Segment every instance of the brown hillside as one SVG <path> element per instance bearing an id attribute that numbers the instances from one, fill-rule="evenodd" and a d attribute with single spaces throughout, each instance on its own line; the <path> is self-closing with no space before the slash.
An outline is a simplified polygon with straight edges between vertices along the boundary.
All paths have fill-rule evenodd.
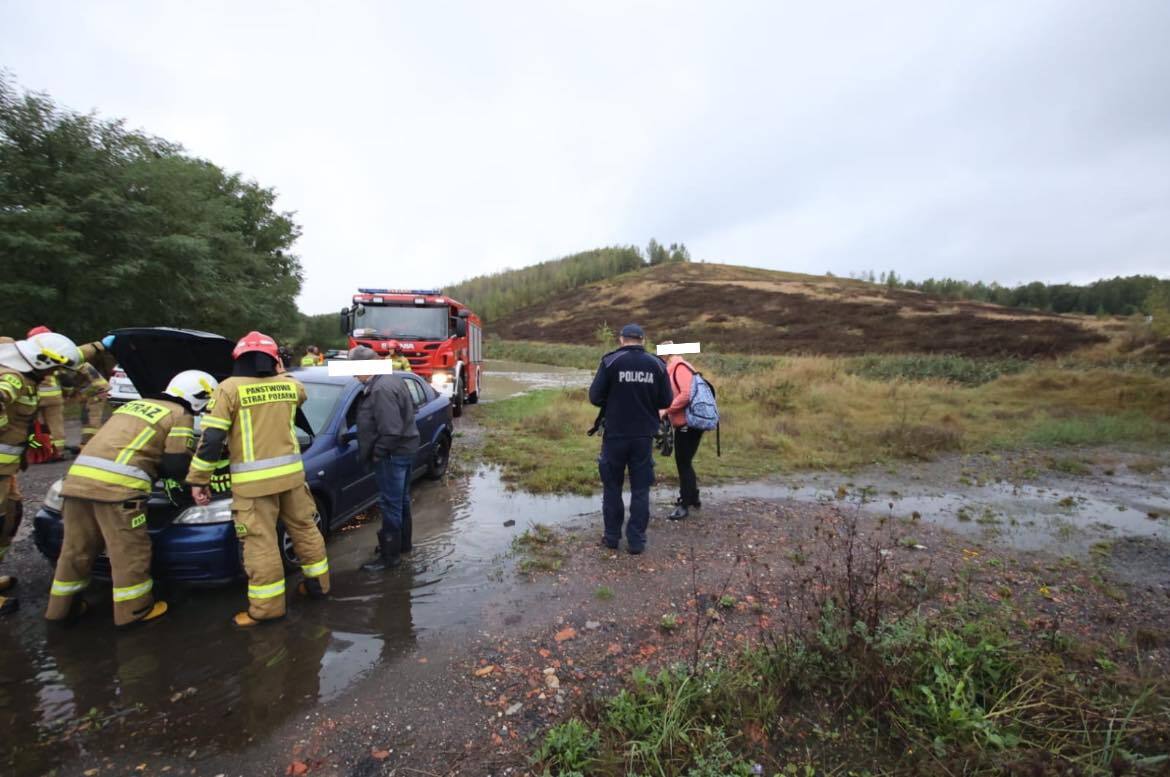
<path id="1" fill-rule="evenodd" d="M 651 340 L 700 341 L 704 346 L 725 351 L 757 353 L 812 353 L 842 355 L 870 353 L 948 353 L 976 356 L 1046 357 L 1059 355 L 1108 338 L 1084 325 L 1091 319 L 1012 309 L 980 303 L 939 300 L 914 291 L 894 290 L 858 281 L 714 264 L 673 264 L 654 267 L 583 287 L 516 312 L 488 325 L 492 334 L 507 339 L 571 343 L 594 342 L 596 332 L 603 323 L 615 329 L 632 320 L 642 324 Z"/>

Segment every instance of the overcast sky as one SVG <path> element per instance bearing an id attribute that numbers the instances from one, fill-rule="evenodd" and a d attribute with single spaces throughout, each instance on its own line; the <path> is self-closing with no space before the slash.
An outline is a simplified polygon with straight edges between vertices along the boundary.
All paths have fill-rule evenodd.
<path id="1" fill-rule="evenodd" d="M 431 286 L 609 244 L 685 241 L 696 259 L 818 273 L 893 269 L 910 278 L 944 275 L 1012 283 L 1036 279 L 1083 281 L 1119 274 L 1170 272 L 1170 3 L 1165 0 L 978 2 L 547 2 L 71 2 L 0 0 L 0 63 L 26 88 L 46 91 L 65 106 L 115 116 L 279 191 L 280 208 L 295 211 L 305 233 L 297 246 L 307 274 L 300 303 L 308 313 L 339 309 L 358 285 Z"/>

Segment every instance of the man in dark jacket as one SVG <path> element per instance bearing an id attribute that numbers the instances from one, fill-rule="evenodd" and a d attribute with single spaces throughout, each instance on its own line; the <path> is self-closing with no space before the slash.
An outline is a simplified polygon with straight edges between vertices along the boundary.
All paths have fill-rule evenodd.
<path id="1" fill-rule="evenodd" d="M 420 436 L 416 426 L 414 402 L 402 376 L 393 374 L 356 376 L 364 384 L 357 410 L 359 456 L 364 465 L 373 469 L 378 487 L 382 527 L 378 533 L 380 554 L 372 561 L 362 566 L 365 571 L 380 572 L 400 565 L 400 553 L 410 552 L 412 528 L 410 497 L 409 491 L 414 459 L 419 446 Z M 377 358 L 375 352 L 368 347 L 360 346 L 350 350 L 349 360 L 367 360 Z"/>
<path id="2" fill-rule="evenodd" d="M 604 544 L 613 550 L 618 547 L 624 520 L 622 493 L 626 469 L 629 469 L 631 493 L 629 522 L 626 526 L 627 549 L 632 554 L 642 554 L 646 543 L 646 531 L 649 519 L 649 491 L 654 482 L 652 440 L 659 427 L 659 411 L 671 405 L 672 397 L 664 362 L 643 350 L 644 332 L 637 324 L 627 324 L 620 332 L 620 348 L 604 355 L 589 390 L 590 403 L 601 408 L 604 415 L 604 433 L 601 454 L 598 461 L 603 488 Z"/>

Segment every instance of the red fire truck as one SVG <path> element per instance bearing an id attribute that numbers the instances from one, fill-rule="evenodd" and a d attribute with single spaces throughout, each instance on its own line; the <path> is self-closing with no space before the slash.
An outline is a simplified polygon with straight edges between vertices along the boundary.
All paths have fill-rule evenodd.
<path id="1" fill-rule="evenodd" d="M 352 299 L 352 305 L 341 310 L 341 327 L 348 336 L 350 348 L 365 344 L 380 355 L 390 355 L 398 345 L 411 364 L 412 371 L 428 380 L 437 391 L 451 397 L 455 416 L 461 415 L 463 403 L 475 404 L 481 395 L 482 351 L 482 325 L 480 319 L 462 303 L 444 295 L 441 290 L 402 290 L 361 287 Z"/>

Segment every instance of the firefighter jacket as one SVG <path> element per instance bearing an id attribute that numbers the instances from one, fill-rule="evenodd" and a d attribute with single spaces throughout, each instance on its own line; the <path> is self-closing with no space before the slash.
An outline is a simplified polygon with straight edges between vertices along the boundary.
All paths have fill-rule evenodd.
<path id="1" fill-rule="evenodd" d="M 265 377 L 230 377 L 219 384 L 202 419 L 202 435 L 186 481 L 193 485 L 204 486 L 210 484 L 212 474 L 219 467 L 225 441 L 229 452 L 232 489 L 234 495 L 252 498 L 283 492 L 298 487 L 306 481 L 296 431 L 297 410 L 306 398 L 304 386 L 286 374 Z"/>
<path id="2" fill-rule="evenodd" d="M 311 354 L 307 354 L 301 358 L 300 362 L 300 366 L 304 367 L 315 366 L 319 363 L 315 356 Z"/>
<path id="3" fill-rule="evenodd" d="M 162 399 L 139 399 L 120 406 L 83 448 L 68 470 L 62 489 L 62 495 L 102 502 L 119 502 L 149 493 L 157 477 L 177 478 L 183 476 L 189 466 L 195 443 L 192 413 L 180 403 Z"/>
<path id="4" fill-rule="evenodd" d="M 60 380 L 55 372 L 50 372 L 41 382 L 37 387 L 39 406 L 44 407 L 56 406 L 64 404 L 63 388 Z"/>
<path id="5" fill-rule="evenodd" d="M 0 366 L 0 479 L 15 474 L 20 468 L 21 459 L 27 445 L 31 427 L 38 408 L 37 384 L 31 375 Z"/>
<path id="6" fill-rule="evenodd" d="M 389 358 L 391 362 L 393 370 L 404 372 L 413 372 L 410 362 L 404 355 L 393 355 Z"/>

